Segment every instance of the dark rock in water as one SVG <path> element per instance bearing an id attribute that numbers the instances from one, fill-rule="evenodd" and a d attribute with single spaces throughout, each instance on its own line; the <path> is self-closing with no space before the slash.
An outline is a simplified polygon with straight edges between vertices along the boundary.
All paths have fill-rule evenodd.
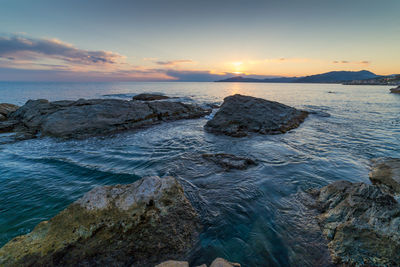
<path id="1" fill-rule="evenodd" d="M 253 165 L 254 165 L 258 164 L 252 159 L 244 157 L 240 157 L 230 154 L 220 153 L 216 153 L 218 154 L 204 154 L 201 156 L 205 159 L 213 162 L 226 170 L 234 169 L 238 169 L 243 170 L 248 168 Z"/>
<path id="2" fill-rule="evenodd" d="M 225 98 L 223 103 L 218 111 L 213 118 L 206 123 L 205 129 L 210 132 L 223 134 L 235 137 L 242 137 L 247 135 L 252 132 L 263 134 L 275 134 L 284 133 L 299 126 L 309 114 L 306 111 L 298 110 L 280 103 L 253 97 L 236 94 Z"/>
<path id="3" fill-rule="evenodd" d="M 396 158 L 380 158 L 372 160 L 373 165 L 369 176 L 372 183 L 379 186 L 383 188 L 388 192 L 394 194 L 400 194 L 400 159 Z"/>
<path id="4" fill-rule="evenodd" d="M 376 186 L 363 183 L 353 183 L 346 181 L 338 181 L 314 192 L 317 205 L 321 213 L 318 218 L 323 234 L 329 241 L 328 245 L 333 260 L 337 263 L 347 264 L 351 266 L 400 266 L 400 204 L 390 195 L 386 193 Z"/>
<path id="5" fill-rule="evenodd" d="M 6 118 L 7 118 L 10 113 L 16 111 L 19 107 L 19 106 L 11 104 L 5 103 L 0 103 L 0 115 L 1 115 Z"/>
<path id="6" fill-rule="evenodd" d="M 131 101 L 112 99 L 97 99 L 87 100 L 81 99 L 77 101 L 60 101 L 50 102 L 46 100 L 30 100 L 23 106 L 16 111 L 10 114 L 10 119 L 19 122 L 22 131 L 33 133 L 40 133 L 43 135 L 68 138 L 80 138 L 94 135 L 111 133 L 130 129 L 134 129 L 168 120 L 173 120 L 193 118 L 198 118 L 209 114 L 211 110 L 203 109 L 195 105 L 188 105 L 177 102 L 149 102 Z"/>
<path id="7" fill-rule="evenodd" d="M 132 98 L 133 100 L 148 101 L 160 100 L 169 99 L 170 97 L 163 95 L 156 94 L 142 93 L 137 95 Z"/>
<path id="8" fill-rule="evenodd" d="M 391 93 L 395 93 L 400 94 L 400 86 L 399 86 L 396 88 L 390 89 Z"/>
<path id="9" fill-rule="evenodd" d="M 182 187 L 174 177 L 146 177 L 132 184 L 97 187 L 92 190 L 54 217 L 37 225 L 31 233 L 14 238 L 0 249 L 0 266 L 153 266 L 157 263 L 172 258 L 182 258 L 184 253 L 190 248 L 197 237 L 199 226 L 197 214 L 185 196 Z"/>

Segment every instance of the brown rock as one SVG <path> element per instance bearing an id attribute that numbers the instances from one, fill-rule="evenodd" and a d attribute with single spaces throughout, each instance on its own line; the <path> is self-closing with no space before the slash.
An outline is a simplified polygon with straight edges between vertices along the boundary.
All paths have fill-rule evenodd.
<path id="1" fill-rule="evenodd" d="M 386 188 L 390 192 L 394 194 L 400 194 L 400 159 L 394 158 L 379 158 L 372 161 L 373 164 L 372 169 L 369 175 L 370 179 L 372 183 Z"/>

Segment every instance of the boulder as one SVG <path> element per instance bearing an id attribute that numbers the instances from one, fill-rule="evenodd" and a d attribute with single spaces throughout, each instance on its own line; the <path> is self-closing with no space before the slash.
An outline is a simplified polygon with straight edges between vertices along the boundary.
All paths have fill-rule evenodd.
<path id="1" fill-rule="evenodd" d="M 136 129 L 145 126 L 167 121 L 192 118 L 198 118 L 206 115 L 210 113 L 212 109 L 204 109 L 195 105 L 188 105 L 177 102 L 149 102 L 131 101 L 112 99 L 95 99 L 87 100 L 81 99 L 77 101 L 60 101 L 50 102 L 46 100 L 29 100 L 26 104 L 10 115 L 11 120 L 18 121 L 25 131 L 32 133 L 41 133 L 42 135 L 67 138 L 81 138 L 94 135 L 111 133 L 131 129 Z"/>
<path id="2" fill-rule="evenodd" d="M 243 137 L 253 132 L 263 134 L 275 134 L 284 133 L 299 126 L 304 121 L 308 114 L 306 111 L 299 110 L 280 103 L 243 95 L 237 94 L 225 98 L 223 103 L 218 111 L 213 118 L 206 123 L 205 130 L 214 133 L 219 133 L 235 137 Z"/>
<path id="3" fill-rule="evenodd" d="M 16 111 L 19 107 L 19 106 L 11 104 L 5 103 L 0 103 L 0 115 L 3 115 L 4 117 L 8 117 L 8 115 L 12 112 Z"/>
<path id="4" fill-rule="evenodd" d="M 222 258 L 217 258 L 211 263 L 210 267 L 239 267 L 242 266 L 238 263 L 233 263 L 226 260 Z M 168 260 L 170 261 L 163 262 L 155 266 L 156 267 L 189 267 L 189 263 L 184 261 L 178 261 Z M 196 267 L 207 267 L 206 263 Z"/>
<path id="5" fill-rule="evenodd" d="M 172 258 L 182 258 L 197 238 L 199 227 L 199 223 L 197 214 L 185 196 L 182 187 L 176 179 L 172 177 L 161 178 L 153 176 L 144 178 L 131 184 L 96 187 L 51 219 L 38 224 L 31 233 L 17 237 L 10 241 L 0 249 L 0 266 L 153 266 L 157 263 Z"/>
<path id="6" fill-rule="evenodd" d="M 391 93 L 395 93 L 400 94 L 400 86 L 399 86 L 396 88 L 390 89 Z"/>
<path id="7" fill-rule="evenodd" d="M 400 194 L 400 159 L 396 158 L 380 158 L 372 160 L 372 169 L 369 175 L 370 180 L 374 184 L 382 187 L 392 194 Z"/>
<path id="8" fill-rule="evenodd" d="M 328 240 L 328 246 L 333 260 L 338 264 L 342 263 L 351 266 L 400 266 L 400 205 L 391 195 L 386 193 L 380 188 L 376 186 L 363 183 L 353 183 L 346 181 L 338 181 L 313 192 L 319 212 L 318 219 L 323 234 Z"/>
<path id="9" fill-rule="evenodd" d="M 170 97 L 163 95 L 157 94 L 141 93 L 143 94 L 139 94 L 133 97 L 132 100 L 149 101 L 160 100 L 169 99 Z"/>
<path id="10" fill-rule="evenodd" d="M 225 169 L 226 170 L 234 169 L 238 169 L 243 170 L 248 168 L 251 166 L 257 165 L 257 164 L 253 159 L 244 157 L 240 157 L 235 155 L 222 153 L 218 153 L 214 154 L 202 154 L 202 157 L 207 160 L 213 162 L 217 165 Z"/>

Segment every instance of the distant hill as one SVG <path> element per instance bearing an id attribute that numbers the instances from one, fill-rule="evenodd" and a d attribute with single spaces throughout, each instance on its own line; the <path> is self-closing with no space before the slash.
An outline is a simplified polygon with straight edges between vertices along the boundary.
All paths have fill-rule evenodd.
<path id="1" fill-rule="evenodd" d="M 246 82 L 269 83 L 341 83 L 349 81 L 369 79 L 381 77 L 371 72 L 366 70 L 361 71 L 334 71 L 321 74 L 314 75 L 302 77 L 289 77 L 271 78 L 263 79 L 247 78 L 239 76 L 217 81 L 218 82 Z"/>

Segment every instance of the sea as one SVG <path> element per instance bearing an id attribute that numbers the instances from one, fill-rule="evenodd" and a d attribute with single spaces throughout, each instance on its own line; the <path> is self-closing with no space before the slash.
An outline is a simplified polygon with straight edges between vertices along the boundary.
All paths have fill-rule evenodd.
<path id="1" fill-rule="evenodd" d="M 132 96 L 143 92 L 164 94 L 189 103 L 222 103 L 224 97 L 235 94 L 249 95 L 279 102 L 309 111 L 310 115 L 300 127 L 281 135 L 255 135 L 239 138 L 211 134 L 204 131 L 203 126 L 212 116 L 196 119 L 164 123 L 145 129 L 89 138 L 82 140 L 63 140 L 48 137 L 16 142 L 6 142 L 8 134 L 0 134 L 0 247 L 16 236 L 30 232 L 39 222 L 50 219 L 95 186 L 132 183 L 144 176 L 152 175 L 176 177 L 184 187 L 186 195 L 200 216 L 203 227 L 198 241 L 187 256 L 192 265 L 208 264 L 217 256 L 247 266 L 329 266 L 329 258 L 325 239 L 321 237 L 309 196 L 309 190 L 317 189 L 339 180 L 370 183 L 368 176 L 372 159 L 379 157 L 400 157 L 400 96 L 389 92 L 390 86 L 364 86 L 333 84 L 240 83 L 176 82 L 69 83 L 53 82 L 0 82 L 0 102 L 22 105 L 29 99 L 42 99 L 55 100 L 89 98 L 114 98 L 130 100 Z M 259 165 L 243 170 L 224 171 L 206 164 L 199 159 L 203 153 L 227 153 L 254 158 Z"/>

